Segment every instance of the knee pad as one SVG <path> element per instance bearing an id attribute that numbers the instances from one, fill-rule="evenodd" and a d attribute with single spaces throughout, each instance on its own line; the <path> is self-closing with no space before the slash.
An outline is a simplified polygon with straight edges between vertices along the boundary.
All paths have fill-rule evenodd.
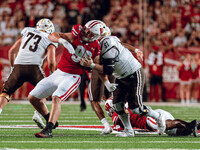
<path id="1" fill-rule="evenodd" d="M 125 109 L 124 104 L 124 102 L 118 102 L 120 103 L 113 104 L 115 109 L 118 115 L 119 113 L 119 115 L 122 114 L 126 113 L 127 115 L 128 111 Z"/>
<path id="2" fill-rule="evenodd" d="M 1 96 L 7 99 L 8 103 L 10 100 L 10 95 L 4 92 L 0 94 L 0 96 Z"/>

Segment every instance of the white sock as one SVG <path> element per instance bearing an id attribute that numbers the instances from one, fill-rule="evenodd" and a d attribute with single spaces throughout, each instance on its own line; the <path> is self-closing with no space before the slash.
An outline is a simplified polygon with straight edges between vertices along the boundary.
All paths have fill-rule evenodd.
<path id="1" fill-rule="evenodd" d="M 148 116 L 152 117 L 157 120 L 158 119 L 160 114 L 157 112 L 151 109 L 150 109 L 146 116 Z"/>
<path id="2" fill-rule="evenodd" d="M 2 111 L 2 110 L 0 107 L 0 115 Z"/>
<path id="3" fill-rule="evenodd" d="M 105 128 L 110 126 L 110 125 L 107 120 L 106 118 L 103 118 L 101 121 Z"/>
<path id="4" fill-rule="evenodd" d="M 130 122 L 130 118 L 129 114 L 123 113 L 125 114 L 119 114 L 121 115 L 118 114 L 125 128 L 126 128 L 130 131 L 133 131 L 133 129 Z"/>

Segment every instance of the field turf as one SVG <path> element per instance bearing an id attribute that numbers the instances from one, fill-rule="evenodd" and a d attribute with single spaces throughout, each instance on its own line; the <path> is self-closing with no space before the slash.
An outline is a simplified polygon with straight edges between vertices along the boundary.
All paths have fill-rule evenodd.
<path id="1" fill-rule="evenodd" d="M 105 136 L 100 136 L 101 129 L 92 128 L 94 124 L 98 127 L 102 125 L 95 114 L 89 103 L 85 112 L 80 112 L 80 108 L 79 104 L 72 104 L 65 101 L 62 105 L 62 109 L 61 114 L 59 118 L 59 123 L 60 127 L 53 131 L 53 138 L 42 139 L 34 137 L 34 133 L 42 131 L 38 127 L 37 129 L 35 124 L 32 120 L 34 110 L 32 106 L 26 103 L 24 104 L 10 103 L 6 106 L 4 110 L 0 116 L 0 149 L 200 149 L 200 137 L 196 138 L 192 136 L 174 137 L 170 137 L 165 134 L 161 136 L 155 134 L 144 132 L 137 132 L 135 137 L 120 138 L 115 136 L 116 132 Z M 200 105 L 192 106 L 167 106 L 164 105 L 160 106 L 152 106 L 153 109 L 160 108 L 168 111 L 175 117 L 189 122 L 195 119 L 200 120 Z M 72 126 L 79 125 L 86 125 L 91 127 L 84 129 L 65 128 L 67 124 Z M 106 115 L 108 120 L 112 125 L 111 118 Z M 49 111 L 52 105 L 48 104 Z"/>

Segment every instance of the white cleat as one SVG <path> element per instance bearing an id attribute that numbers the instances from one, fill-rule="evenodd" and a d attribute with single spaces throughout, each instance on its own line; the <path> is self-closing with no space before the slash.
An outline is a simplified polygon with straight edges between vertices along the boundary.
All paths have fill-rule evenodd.
<path id="1" fill-rule="evenodd" d="M 103 132 L 99 134 L 101 135 L 106 135 L 112 133 L 112 127 L 110 126 L 105 128 L 101 131 Z"/>
<path id="2" fill-rule="evenodd" d="M 40 114 L 36 111 L 35 111 L 32 119 L 37 125 L 39 128 L 44 129 L 45 128 L 45 124 L 43 122 Z"/>
<path id="3" fill-rule="evenodd" d="M 160 115 L 158 119 L 157 118 L 158 130 L 158 134 L 161 135 L 164 133 L 166 128 L 166 124 L 164 116 L 161 114 Z"/>
<path id="4" fill-rule="evenodd" d="M 128 129 L 124 129 L 123 132 L 120 133 L 115 136 L 120 137 L 134 137 L 135 135 L 134 130 L 128 131 Z"/>

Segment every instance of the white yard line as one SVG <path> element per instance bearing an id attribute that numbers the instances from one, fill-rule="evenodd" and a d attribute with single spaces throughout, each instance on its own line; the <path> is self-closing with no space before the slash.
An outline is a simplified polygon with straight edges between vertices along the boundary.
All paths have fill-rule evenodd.
<path id="1" fill-rule="evenodd" d="M 130 144 L 130 141 L 0 141 L 0 143 L 11 143 L 9 142 L 16 143 L 56 143 L 54 144 L 63 143 L 67 143 L 65 144 L 70 143 L 99 143 L 103 144 L 101 143 L 108 144 L 117 144 L 115 143 L 120 144 L 120 143 L 123 144 Z M 183 142 L 189 144 L 200 144 L 200 141 L 183 141 L 185 140 L 179 141 L 157 141 L 151 140 L 153 141 L 134 141 L 134 145 L 136 143 L 169 143 L 167 144 L 171 143 L 175 143 L 180 144 L 178 143 L 182 144 Z M 133 138 L 135 137 L 130 137 Z M 117 136 L 116 138 L 118 138 Z"/>

